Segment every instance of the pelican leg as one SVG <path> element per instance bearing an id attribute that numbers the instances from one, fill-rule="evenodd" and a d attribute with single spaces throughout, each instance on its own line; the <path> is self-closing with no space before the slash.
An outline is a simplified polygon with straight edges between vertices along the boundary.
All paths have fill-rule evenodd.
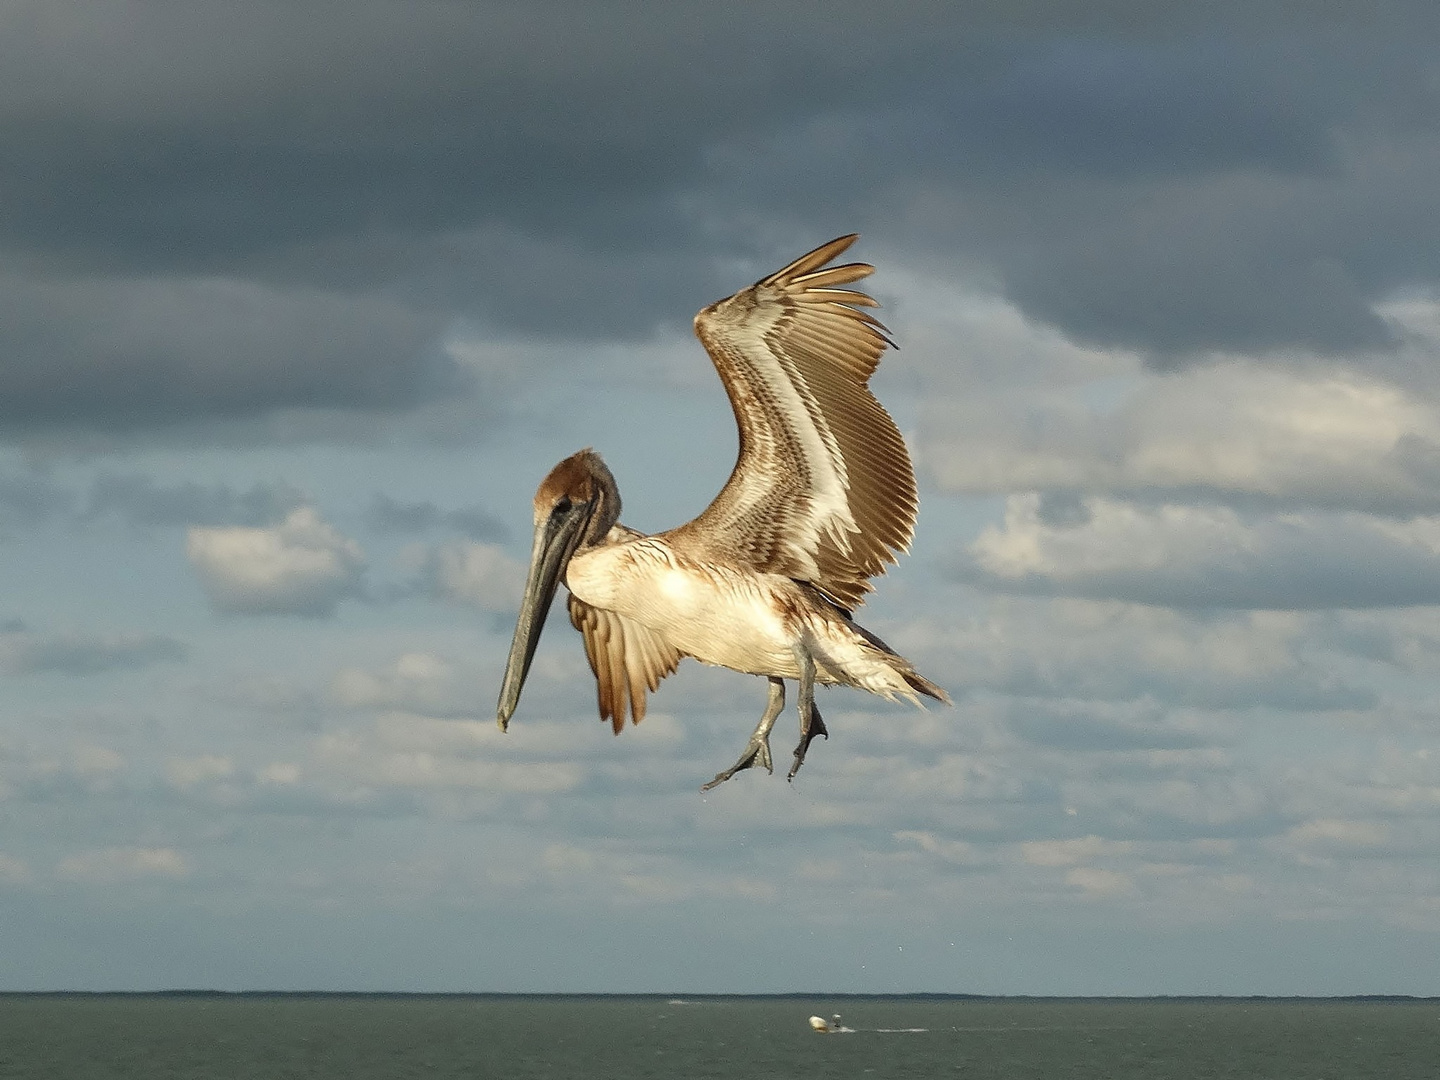
<path id="1" fill-rule="evenodd" d="M 787 776 L 787 781 L 792 780 L 802 765 L 810 744 L 816 736 L 823 736 L 828 740 L 828 733 L 819 711 L 814 702 L 815 665 L 813 655 L 802 644 L 796 651 L 800 668 L 799 691 L 797 707 L 800 716 L 801 740 L 794 753 L 795 760 Z"/>
<path id="2" fill-rule="evenodd" d="M 785 700 L 784 680 L 771 676 L 769 680 L 769 696 L 766 708 L 747 745 L 735 765 L 717 774 L 713 780 L 702 786 L 701 791 L 707 791 L 730 779 L 735 773 L 759 764 L 773 774 L 772 759 L 769 744 L 769 735 L 777 718 L 783 709 Z"/>

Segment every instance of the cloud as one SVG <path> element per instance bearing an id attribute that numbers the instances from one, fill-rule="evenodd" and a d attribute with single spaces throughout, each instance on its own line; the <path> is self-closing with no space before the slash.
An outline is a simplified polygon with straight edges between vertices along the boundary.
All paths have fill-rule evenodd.
<path id="1" fill-rule="evenodd" d="M 1061 840 L 1041 840 L 1024 842 L 1020 846 L 1023 859 L 1027 863 L 1038 866 L 1070 866 L 1091 861 L 1101 855 L 1111 856 L 1128 853 L 1135 846 L 1129 842 L 1107 841 L 1091 833 L 1085 837 Z"/>
<path id="2" fill-rule="evenodd" d="M 172 848 L 110 847 L 77 853 L 63 858 L 56 866 L 55 873 L 59 879 L 82 884 L 111 884 L 148 879 L 182 879 L 191 873 L 190 861 L 180 852 Z"/>
<path id="3" fill-rule="evenodd" d="M 304 503 L 304 494 L 286 484 L 256 483 L 245 491 L 236 491 L 226 484 L 206 485 L 192 482 L 164 485 L 147 476 L 108 473 L 99 474 L 92 482 L 81 520 L 89 520 L 114 515 L 139 527 L 194 525 L 267 524 L 283 517 Z"/>
<path id="4" fill-rule="evenodd" d="M 260 784 L 281 787 L 292 787 L 298 784 L 303 776 L 303 770 L 298 764 L 291 762 L 281 762 L 277 761 L 267 765 L 256 773 L 256 779 Z"/>
<path id="5" fill-rule="evenodd" d="M 238 527 L 193 527 L 188 530 L 187 555 L 213 605 L 218 611 L 241 614 L 290 614 L 310 616 L 329 616 L 339 601 L 359 594 L 365 559 L 359 545 L 322 520 L 311 506 L 294 509 L 280 524 L 270 528 Z"/>
<path id="6" fill-rule="evenodd" d="M 1026 669 L 1022 658 L 1005 681 L 989 684 L 1025 698 L 1004 710 L 1009 731 L 1032 744 L 1076 752 L 1132 752 L 1201 749 L 1214 735 L 1201 724 L 1171 714 L 1167 706 L 1209 707 L 1248 704 L 1282 707 L 1300 704 L 1323 707 L 1313 686 L 1288 693 L 1274 667 L 1240 676 L 1241 686 L 1214 687 L 1217 664 L 1202 662 L 1190 666 L 1164 665 L 1161 656 L 1128 655 L 1118 650 L 1113 667 L 1079 683 L 1067 680 L 1078 657 L 1047 665 L 1045 674 Z M 1141 701 L 1139 708 L 1097 707 L 1095 701 Z M 1284 663 L 1285 674 L 1296 674 L 1294 663 Z M 1047 702 L 1034 697 L 1060 699 Z"/>
<path id="7" fill-rule="evenodd" d="M 411 652 L 399 656 L 393 663 L 376 670 L 348 667 L 337 672 L 331 683 L 331 697 L 339 703 L 354 708 L 376 708 L 417 710 L 432 715 L 454 716 L 473 715 L 477 710 L 479 689 L 473 678 L 463 677 L 449 661 L 429 653 Z"/>
<path id="8" fill-rule="evenodd" d="M 894 833 L 894 839 L 901 844 L 911 844 L 926 852 L 936 855 L 948 862 L 963 865 L 983 861 L 975 845 L 962 840 L 945 839 L 930 832 L 917 830 L 901 830 Z"/>
<path id="9" fill-rule="evenodd" d="M 24 860 L 0 852 L 0 885 L 9 886 L 28 884 L 33 877 L 30 867 Z"/>
<path id="10" fill-rule="evenodd" d="M 508 531 L 502 521 L 479 505 L 453 510 L 443 510 L 431 501 L 401 502 L 381 493 L 376 493 L 366 514 L 366 520 L 370 527 L 378 532 L 403 534 L 424 532 L 441 529 L 461 532 L 472 540 L 494 542 L 508 540 Z"/>
<path id="11" fill-rule="evenodd" d="M 229 778 L 235 771 L 234 762 L 227 756 L 209 754 L 190 758 L 172 757 L 165 763 L 165 776 L 170 784 L 183 790 L 194 788 L 207 782 Z"/>
<path id="12" fill-rule="evenodd" d="M 11 6 L 0 60 L 0 436 L 21 448 L 0 463 L 6 595 L 35 624 L 0 627 L 16 672 L 59 640 L 89 641 L 103 677 L 2 676 L 0 875 L 55 894 L 57 905 L 16 906 L 16 985 L 189 985 L 540 989 L 653 989 L 701 969 L 711 989 L 756 989 L 753 950 L 792 949 L 796 979 L 855 991 L 918 988 L 1046 992 L 1431 990 L 1423 945 L 1440 922 L 1434 688 L 1440 606 L 1301 607 L 1428 595 L 1440 492 L 1434 40 L 1390 3 L 1057 4 L 1054 0 L 890 7 L 750 5 L 347 3 L 232 5 L 131 0 L 113 10 L 56 0 Z M 794 784 L 750 771 L 702 797 L 694 790 L 737 752 L 764 704 L 764 680 L 688 663 L 655 695 L 647 721 L 616 739 L 598 719 L 580 638 L 559 626 L 541 644 L 519 721 L 501 737 L 490 713 L 526 554 L 486 510 L 522 504 L 549 463 L 608 429 L 616 471 L 636 475 L 633 522 L 681 520 L 713 494 L 733 457 L 734 427 L 688 321 L 695 311 L 824 239 L 856 229 L 897 341 L 875 384 L 916 448 L 926 494 L 916 553 L 875 597 L 874 628 L 957 695 L 957 707 L 920 714 L 835 687 L 821 701 L 831 732 Z M 187 666 L 127 672 L 106 625 L 185 638 Z M 328 621 L 206 619 L 194 584 L 222 611 L 326 614 Z M 503 911 L 508 933 L 465 954 L 466 929 Z M 153 956 L 147 926 L 207 944 Z M 794 741 L 793 699 L 774 738 L 780 760 Z M 193 581 L 173 562 L 184 529 Z"/>
<path id="13" fill-rule="evenodd" d="M 1100 898 L 1132 894 L 1137 891 L 1134 881 L 1126 875 L 1114 871 L 1092 867 L 1074 867 L 1065 873 L 1065 882 L 1080 889 L 1085 896 L 1092 898 Z"/>
<path id="14" fill-rule="evenodd" d="M 1325 818 L 1318 818 L 1307 821 L 1288 830 L 1280 840 L 1282 847 L 1304 854 L 1347 854 L 1368 849 L 1383 849 L 1389 846 L 1390 831 L 1385 823 Z"/>
<path id="15" fill-rule="evenodd" d="M 333 731 L 319 737 L 314 744 L 314 757 L 328 782 L 348 788 L 396 789 L 422 793 L 456 790 L 490 796 L 510 794 L 549 795 L 574 790 L 584 778 L 584 768 L 576 762 L 510 760 L 491 746 L 499 736 L 492 723 L 437 719 L 402 713 L 383 714 L 371 729 Z"/>
<path id="16" fill-rule="evenodd" d="M 1086 406 L 1084 386 L 1053 392 L 1033 386 L 1021 405 L 1012 398 L 935 402 L 928 406 L 922 435 L 924 461 L 931 474 L 945 490 L 965 493 L 1028 491 L 1108 493 L 1153 501 L 1162 498 L 1221 500 L 1248 505 L 1352 509 L 1403 516 L 1440 509 L 1440 412 L 1435 405 L 1396 386 L 1342 371 L 1284 372 L 1237 362 L 1190 370 L 1160 379 L 1137 379 L 1117 408 Z"/>
<path id="17" fill-rule="evenodd" d="M 130 767 L 128 759 L 116 750 L 89 742 L 71 742 L 67 745 L 45 747 L 34 745 L 27 740 L 0 745 L 0 800 L 18 792 L 28 802 L 81 800 L 98 795 L 112 798 L 123 792 L 122 781 Z"/>
<path id="18" fill-rule="evenodd" d="M 1372 708 L 1376 692 L 1315 655 L 1316 616 L 1275 611 L 1187 611 L 1107 600 L 997 596 L 977 616 L 913 636 L 931 671 L 944 671 L 951 689 L 980 688 L 1017 698 L 1001 710 L 1004 726 L 1029 743 L 1064 750 L 1182 750 L 1211 744 L 1214 734 L 1179 710 L 1268 708 L 1300 711 Z M 1080 703 L 1134 703 L 1120 709 Z"/>
<path id="19" fill-rule="evenodd" d="M 1100 498 L 1086 499 L 1072 516 L 1047 518 L 1044 500 L 1036 494 L 1008 498 L 1003 525 L 988 525 L 971 546 L 961 576 L 998 590 L 1119 599 L 1128 602 L 1194 608 L 1239 608 L 1291 610 L 1440 604 L 1440 518 L 1426 517 L 1399 522 L 1356 514 L 1285 514 L 1251 521 L 1228 507 L 1175 505 L 1141 506 Z"/>
<path id="20" fill-rule="evenodd" d="M 122 429 L 206 418 L 250 416 L 286 407 L 401 410 L 461 388 L 463 375 L 439 347 L 441 323 L 391 300 L 350 296 L 322 290 L 272 287 L 230 279 L 55 281 L 10 275 L 0 281 L 0 424 L 19 432 L 45 426 Z"/>
<path id="21" fill-rule="evenodd" d="M 209 485 L 187 482 L 169 486 L 158 484 L 150 477 L 102 473 L 92 483 L 84 515 L 86 519 L 114 514 L 136 525 L 210 525 L 233 524 L 257 525 L 275 521 L 304 503 L 304 494 L 287 485 L 258 483 L 239 493 L 225 484 Z"/>
<path id="22" fill-rule="evenodd" d="M 0 520 L 6 528 L 15 525 L 32 526 L 65 515 L 70 511 L 74 497 L 73 493 L 44 474 L 33 470 L 19 471 L 0 471 L 0 516 Z"/>
<path id="23" fill-rule="evenodd" d="M 182 643 L 168 636 L 140 633 L 99 634 L 82 632 L 51 634 L 28 631 L 22 625 L 0 630 L 0 671 L 13 675 L 45 673 L 84 676 L 119 670 L 135 670 L 159 663 L 180 661 L 185 658 L 187 651 Z"/>
<path id="24" fill-rule="evenodd" d="M 518 605 L 526 571 L 524 567 L 497 545 L 480 543 L 450 542 L 416 553 L 422 572 L 432 592 L 441 598 L 474 606 L 486 611 L 511 613 Z"/>
<path id="25" fill-rule="evenodd" d="M 141 529 L 187 525 L 270 524 L 307 501 L 302 491 L 282 482 L 257 482 L 240 491 L 225 483 L 204 483 L 190 480 L 168 483 L 140 473 L 117 473 L 102 468 L 85 482 L 64 482 L 45 469 L 0 470 L 0 523 L 31 528 L 54 521 L 81 526 L 113 518 Z M 470 514 L 480 515 L 477 509 L 453 512 L 457 528 L 470 523 Z"/>
<path id="26" fill-rule="evenodd" d="M 1327 355 L 1392 347 L 1399 340 L 1374 307 L 1404 285 L 1431 282 L 1440 274 L 1434 222 L 1423 219 L 1425 198 L 1440 173 L 1434 125 L 1409 119 L 1433 95 L 1425 58 L 1407 49 L 1386 89 L 1362 87 L 1394 54 L 1385 34 L 1351 27 L 1343 51 L 1324 29 L 1292 25 L 1280 33 L 1213 33 L 1176 27 L 1176 36 L 1098 29 L 1083 35 L 1002 33 L 991 48 L 973 46 L 943 79 L 923 67 L 908 79 L 909 108 L 887 102 L 811 115 L 780 130 L 735 137 L 733 207 L 743 213 L 768 189 L 772 201 L 789 198 L 790 224 L 815 215 L 784 179 L 806 167 L 857 193 L 854 215 L 871 236 L 881 232 L 949 263 L 981 268 L 1026 315 L 1085 343 L 1138 350 L 1156 370 L 1177 368 L 1223 351 L 1283 356 L 1296 348 Z"/>
<path id="27" fill-rule="evenodd" d="M 1427 35 L 1403 28 L 1432 19 L 1423 3 L 1388 4 L 1384 17 L 1342 4 L 1301 18 L 1285 3 L 1231 12 L 1218 25 L 1179 10 L 997 3 L 966 11 L 905 4 L 876 27 L 845 3 L 828 19 L 766 5 L 631 12 L 607 5 L 457 7 L 448 3 L 272 6 L 247 12 L 133 2 L 122 19 L 35 5 L 16 18 L 0 84 L 0 126 L 10 151 L 0 169 L 0 295 L 0 420 L 11 430 L 134 431 L 293 409 L 399 413 L 436 399 L 481 395 L 438 345 L 456 317 L 514 336 L 631 341 L 686 324 L 692 312 L 805 245 L 858 226 L 901 247 L 978 270 L 1024 311 L 1075 339 L 1133 348 L 1159 369 L 1192 362 L 1214 351 L 1387 350 L 1399 339 L 1375 305 L 1405 288 L 1440 281 L 1440 233 L 1428 206 L 1438 173 Z M 851 56 L 844 80 L 833 77 L 834 56 Z"/>

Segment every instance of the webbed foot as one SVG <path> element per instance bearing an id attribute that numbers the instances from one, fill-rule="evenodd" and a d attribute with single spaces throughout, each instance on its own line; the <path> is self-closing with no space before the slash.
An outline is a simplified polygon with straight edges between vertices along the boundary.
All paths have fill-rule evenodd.
<path id="1" fill-rule="evenodd" d="M 759 765 L 773 774 L 773 766 L 769 743 L 769 735 L 776 719 L 784 707 L 785 693 L 783 680 L 777 677 L 769 677 L 769 696 L 765 711 L 735 765 L 717 774 L 713 780 L 702 786 L 701 792 L 709 791 L 741 771 Z"/>
<path id="2" fill-rule="evenodd" d="M 768 733 L 764 735 L 757 734 L 752 736 L 745 750 L 735 764 L 728 769 L 717 774 L 715 778 L 701 787 L 701 792 L 708 791 L 729 779 L 738 772 L 758 765 L 763 767 L 773 775 L 773 766 L 771 753 L 768 742 Z"/>

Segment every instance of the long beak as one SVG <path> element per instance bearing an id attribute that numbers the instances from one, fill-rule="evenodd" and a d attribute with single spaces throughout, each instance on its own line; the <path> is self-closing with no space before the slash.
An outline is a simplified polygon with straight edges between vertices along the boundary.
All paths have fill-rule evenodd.
<path id="1" fill-rule="evenodd" d="M 546 619 L 563 572 L 578 544 L 588 518 L 588 506 L 577 503 L 568 514 L 547 518 L 537 526 L 529 570 L 497 707 L 497 723 L 504 732 L 516 708 Z"/>

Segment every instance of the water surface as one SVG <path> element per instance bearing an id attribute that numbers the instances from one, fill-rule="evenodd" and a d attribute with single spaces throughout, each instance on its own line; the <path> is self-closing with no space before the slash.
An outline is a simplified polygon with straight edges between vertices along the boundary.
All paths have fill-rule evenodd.
<path id="1" fill-rule="evenodd" d="M 713 998 L 259 995 L 0 995 L 0 1077 L 207 1080 L 448 1077 L 539 1078 L 867 1078 L 1099 1078 L 1281 1080 L 1431 1080 L 1440 1075 L 1440 1001 L 1110 1000 L 851 998 Z M 815 1035 L 806 1019 L 838 1012 L 851 1032 Z"/>

